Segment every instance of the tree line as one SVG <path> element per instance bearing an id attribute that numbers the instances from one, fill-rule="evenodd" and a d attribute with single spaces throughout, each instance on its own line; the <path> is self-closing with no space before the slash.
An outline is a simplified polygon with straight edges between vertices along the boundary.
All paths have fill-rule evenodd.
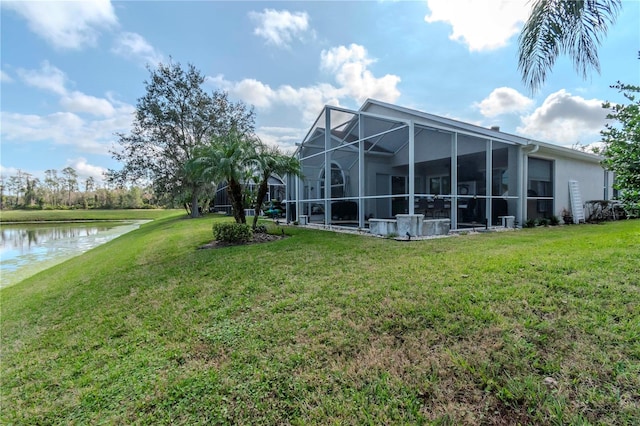
<path id="1" fill-rule="evenodd" d="M 166 205 L 166 200 L 157 199 L 151 187 L 137 186 L 115 187 L 110 184 L 101 184 L 92 177 L 80 178 L 76 170 L 69 166 L 61 170 L 53 169 L 47 169 L 43 180 L 27 172 L 18 169 L 13 175 L 0 175 L 0 209 L 101 209 L 153 208 Z"/>

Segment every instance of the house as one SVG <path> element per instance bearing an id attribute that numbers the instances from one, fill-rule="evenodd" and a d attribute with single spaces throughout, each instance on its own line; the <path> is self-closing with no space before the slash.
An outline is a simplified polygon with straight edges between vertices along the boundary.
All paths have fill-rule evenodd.
<path id="1" fill-rule="evenodd" d="M 266 205 L 274 202 L 283 200 L 285 193 L 285 184 L 284 179 L 277 175 L 273 174 L 268 178 L 268 190 L 264 202 Z M 227 191 L 228 185 L 226 181 L 224 181 L 217 185 L 214 202 L 214 209 L 219 212 L 224 212 L 228 214 L 232 214 L 232 206 Z M 248 193 L 255 193 L 257 190 L 257 184 L 252 181 L 247 183 L 243 183 Z M 255 214 L 253 209 L 247 209 L 244 214 L 252 216 Z"/>
<path id="2" fill-rule="evenodd" d="M 288 220 L 329 225 L 340 225 L 368 228 L 381 220 L 392 221 L 401 217 L 416 221 L 445 220 L 452 231 L 483 226 L 522 226 L 527 220 L 560 216 L 563 209 L 572 209 L 578 218 L 582 212 L 582 200 L 611 199 L 613 176 L 601 166 L 599 156 L 501 132 L 498 127 L 486 128 L 371 99 L 357 111 L 327 105 L 295 152 L 302 165 L 302 178 L 288 176 L 287 199 Z M 420 234 L 415 227 L 407 232 Z"/>

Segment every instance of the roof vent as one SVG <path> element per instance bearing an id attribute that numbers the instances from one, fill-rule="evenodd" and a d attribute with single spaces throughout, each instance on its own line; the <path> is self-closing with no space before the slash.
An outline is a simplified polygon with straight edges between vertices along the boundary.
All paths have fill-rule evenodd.
<path id="1" fill-rule="evenodd" d="M 494 131 L 500 131 L 500 126 L 491 126 L 490 129 Z"/>

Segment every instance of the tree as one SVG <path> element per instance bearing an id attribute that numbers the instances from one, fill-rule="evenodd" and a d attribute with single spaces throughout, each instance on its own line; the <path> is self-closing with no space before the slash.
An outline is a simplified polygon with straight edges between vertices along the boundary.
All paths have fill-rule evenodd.
<path id="1" fill-rule="evenodd" d="M 6 180 L 5 176 L 0 174 L 0 210 L 4 209 L 4 191 L 6 187 Z"/>
<path id="2" fill-rule="evenodd" d="M 71 206 L 71 193 L 78 190 L 78 179 L 77 181 L 78 175 L 76 170 L 69 166 L 60 171 L 62 172 L 64 185 L 67 190 L 68 194 L 68 205 Z"/>
<path id="3" fill-rule="evenodd" d="M 91 192 L 95 189 L 95 179 L 92 177 L 90 176 L 86 178 L 85 183 L 85 193 L 87 194 Z"/>
<path id="4" fill-rule="evenodd" d="M 60 183 L 57 173 L 57 169 L 49 169 L 45 171 L 45 179 L 44 181 L 45 187 L 50 197 L 50 204 L 55 208 L 58 204 L 59 182 Z"/>
<path id="5" fill-rule="evenodd" d="M 601 38 L 606 34 L 609 24 L 613 24 L 621 7 L 621 0 L 578 0 L 574 1 L 558 0 L 534 0 L 531 13 L 519 36 L 519 61 L 518 68 L 522 74 L 523 81 L 533 92 L 537 91 L 544 82 L 548 73 L 552 68 L 559 54 L 567 54 L 572 58 L 576 71 L 585 79 L 591 68 L 599 72 L 600 68 L 597 50 L 601 42 Z"/>
<path id="6" fill-rule="evenodd" d="M 25 173 L 26 184 L 25 188 L 24 199 L 24 206 L 28 207 L 34 204 L 36 200 L 37 194 L 37 189 L 40 183 L 39 178 L 34 178 L 31 174 Z"/>
<path id="7" fill-rule="evenodd" d="M 183 165 L 193 159 L 197 148 L 204 146 L 211 137 L 224 134 L 234 127 L 250 134 L 254 127 L 254 113 L 242 103 L 232 103 L 225 92 L 215 91 L 210 95 L 201 88 L 206 78 L 191 64 L 184 70 L 178 63 L 159 64 L 157 69 L 149 69 L 151 76 L 145 83 L 146 94 L 138 100 L 132 131 L 128 134 L 118 134 L 120 150 L 111 152 L 114 158 L 124 164 L 121 171 L 109 170 L 108 179 L 121 185 L 127 182 L 148 179 L 152 181 L 157 194 L 178 197 L 188 193 L 191 197 L 191 217 L 199 216 L 198 197 L 204 182 L 194 178 Z"/>
<path id="8" fill-rule="evenodd" d="M 18 207 L 20 202 L 21 194 L 26 191 L 25 174 L 22 170 L 18 169 L 15 175 L 10 176 L 7 184 L 7 188 L 11 193 L 15 194 L 14 207 Z"/>
<path id="9" fill-rule="evenodd" d="M 254 207 L 256 214 L 253 219 L 252 227 L 255 229 L 257 225 L 258 215 L 261 209 L 268 190 L 268 180 L 274 174 L 282 176 L 288 174 L 300 176 L 301 172 L 301 167 L 299 160 L 289 155 L 284 154 L 276 147 L 270 147 L 262 144 L 258 147 L 259 152 L 256 157 L 257 161 L 259 182 L 256 196 L 255 207 Z"/>
<path id="10" fill-rule="evenodd" d="M 208 145 L 202 147 L 198 152 L 196 157 L 185 166 L 197 180 L 213 182 L 226 182 L 228 195 L 231 202 L 234 218 L 237 223 L 247 223 L 244 210 L 245 204 L 245 194 L 242 187 L 250 180 L 257 163 L 257 153 L 256 148 L 259 140 L 252 134 L 240 131 L 236 128 L 232 128 L 229 132 L 211 138 Z"/>
<path id="11" fill-rule="evenodd" d="M 602 133 L 604 145 L 603 153 L 604 159 L 603 164 L 615 174 L 614 188 L 619 191 L 619 197 L 629 217 L 635 217 L 640 216 L 640 99 L 637 94 L 640 93 L 640 86 L 627 85 L 619 82 L 611 87 L 619 90 L 629 101 L 628 105 L 604 103 L 603 107 L 611 110 L 607 118 L 618 122 L 613 124 L 607 123 Z"/>

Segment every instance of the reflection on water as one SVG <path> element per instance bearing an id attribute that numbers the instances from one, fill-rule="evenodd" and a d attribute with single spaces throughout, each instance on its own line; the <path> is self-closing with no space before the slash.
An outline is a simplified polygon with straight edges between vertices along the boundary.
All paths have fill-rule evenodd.
<path id="1" fill-rule="evenodd" d="M 146 221 L 137 221 L 133 222 L 83 223 L 47 224 L 30 224 L 2 225 L 0 229 L 0 288 L 16 283 L 38 272 L 95 247 L 134 229 Z"/>

